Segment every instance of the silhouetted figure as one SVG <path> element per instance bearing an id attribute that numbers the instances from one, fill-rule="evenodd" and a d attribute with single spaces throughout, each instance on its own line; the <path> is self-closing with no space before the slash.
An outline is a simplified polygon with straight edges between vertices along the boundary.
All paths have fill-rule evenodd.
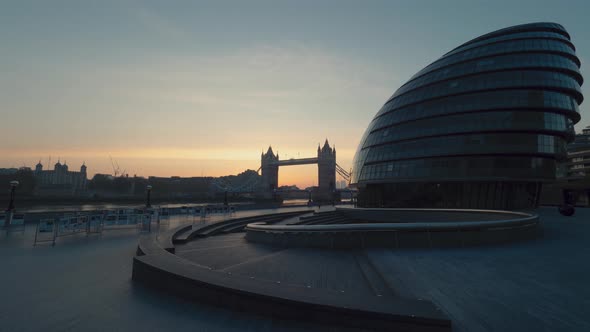
<path id="1" fill-rule="evenodd" d="M 559 213 L 565 216 L 571 216 L 575 214 L 575 209 L 574 205 L 575 201 L 574 194 L 571 190 L 563 190 L 562 195 L 563 193 L 563 199 L 564 203 L 558 207 L 558 209 Z"/>

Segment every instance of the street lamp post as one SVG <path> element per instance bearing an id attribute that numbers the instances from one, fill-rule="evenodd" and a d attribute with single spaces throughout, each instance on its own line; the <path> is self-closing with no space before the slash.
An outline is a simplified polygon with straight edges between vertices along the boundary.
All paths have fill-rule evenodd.
<path id="1" fill-rule="evenodd" d="M 15 208 L 15 203 L 14 205 L 16 188 L 19 184 L 19 182 L 15 180 L 14 180 L 10 182 L 11 193 L 10 191 L 10 199 L 8 207 L 6 211 L 6 213 L 5 228 L 9 228 L 12 221 L 12 220 Z"/>
<path id="2" fill-rule="evenodd" d="M 311 190 L 308 190 L 308 205 L 311 205 L 312 203 L 312 194 Z"/>
<path id="3" fill-rule="evenodd" d="M 146 187 L 147 191 L 146 204 L 146 208 L 151 208 L 151 193 L 152 187 L 151 185 L 147 185 Z"/>
<path id="4" fill-rule="evenodd" d="M 9 211 L 13 211 L 15 208 L 14 204 L 16 187 L 19 185 L 19 182 L 15 180 L 10 182 L 11 191 L 10 195 L 10 199 L 8 207 L 6 211 L 9 212 Z"/>

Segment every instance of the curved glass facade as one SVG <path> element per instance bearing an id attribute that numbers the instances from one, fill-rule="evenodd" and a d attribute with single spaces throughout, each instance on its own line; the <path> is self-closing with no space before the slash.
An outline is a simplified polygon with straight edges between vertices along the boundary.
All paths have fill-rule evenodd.
<path id="1" fill-rule="evenodd" d="M 359 189 L 358 205 L 368 207 L 432 207 L 521 209 L 536 207 L 542 182 L 554 180 L 556 171 L 556 160 L 565 157 L 565 145 L 573 139 L 573 125 L 580 120 L 579 106 L 582 102 L 580 64 L 569 35 L 561 25 L 553 23 L 533 23 L 502 29 L 474 39 L 454 49 L 416 74 L 393 94 L 379 111 L 364 133 L 354 159 L 351 183 Z M 476 196 L 465 200 L 464 195 Z"/>

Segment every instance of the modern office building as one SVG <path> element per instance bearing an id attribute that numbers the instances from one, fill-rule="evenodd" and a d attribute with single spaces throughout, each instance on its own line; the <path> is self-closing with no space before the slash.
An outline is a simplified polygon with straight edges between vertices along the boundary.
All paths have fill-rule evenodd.
<path id="1" fill-rule="evenodd" d="M 560 204 L 567 199 L 570 204 L 578 206 L 590 206 L 590 125 L 575 136 L 574 142 L 567 145 L 567 158 L 558 164 L 558 181 L 551 185 L 544 187 L 543 194 L 543 204 Z"/>
<path id="2" fill-rule="evenodd" d="M 561 25 L 553 23 L 532 23 L 498 30 L 474 39 L 452 50 L 416 74 L 385 103 L 371 122 L 362 138 L 354 159 L 351 183 L 359 189 L 358 204 L 365 207 L 434 207 L 457 208 L 521 209 L 537 207 L 542 183 L 555 180 L 557 160 L 565 157 L 567 143 L 574 139 L 573 125 L 580 120 L 578 106 L 582 103 L 580 63 L 568 33 Z"/>
<path id="3" fill-rule="evenodd" d="M 582 133 L 576 135 L 574 142 L 573 142 L 567 146 L 567 158 L 564 164 L 564 178 L 569 181 L 586 180 L 590 180 L 590 126 L 589 126 L 582 130 Z"/>

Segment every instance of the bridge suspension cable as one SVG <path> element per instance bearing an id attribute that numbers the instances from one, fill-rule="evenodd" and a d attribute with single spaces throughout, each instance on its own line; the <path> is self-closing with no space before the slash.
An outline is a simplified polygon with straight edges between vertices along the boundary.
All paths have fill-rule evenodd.
<path id="1" fill-rule="evenodd" d="M 345 170 L 340 166 L 336 163 L 336 172 L 343 178 L 348 182 L 350 182 L 350 173 Z"/>

